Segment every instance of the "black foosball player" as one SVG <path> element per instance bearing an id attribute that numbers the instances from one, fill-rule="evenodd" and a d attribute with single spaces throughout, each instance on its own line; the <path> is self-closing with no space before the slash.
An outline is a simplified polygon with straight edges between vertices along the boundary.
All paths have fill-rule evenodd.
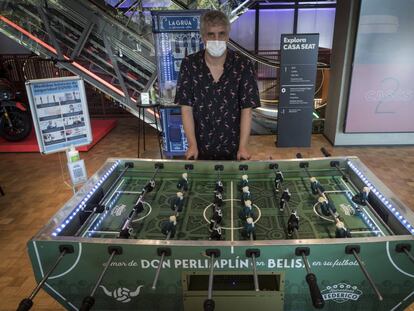
<path id="1" fill-rule="evenodd" d="M 244 202 L 245 204 L 242 210 L 242 217 L 240 218 L 245 219 L 254 217 L 253 211 L 252 204 L 251 200 L 247 200 Z"/>
<path id="2" fill-rule="evenodd" d="M 161 225 L 161 232 L 165 235 L 167 236 L 170 232 L 170 238 L 173 239 L 176 231 L 177 220 L 176 222 L 176 216 L 173 215 L 169 217 L 169 220 L 164 221 Z"/>
<path id="3" fill-rule="evenodd" d="M 291 195 L 288 188 L 286 188 L 283 192 L 280 198 L 279 205 L 279 207 L 280 211 L 284 211 L 286 204 L 287 203 L 290 201 Z"/>
<path id="4" fill-rule="evenodd" d="M 184 196 L 182 192 L 177 192 L 176 195 L 176 197 L 172 200 L 171 205 L 171 209 L 176 212 L 177 217 L 181 211 L 182 212 L 184 204 Z"/>
<path id="5" fill-rule="evenodd" d="M 274 184 L 276 191 L 279 191 L 279 187 L 280 188 L 283 181 L 284 181 L 284 177 L 282 172 L 279 169 L 276 173 L 275 179 L 274 180 Z"/>
<path id="6" fill-rule="evenodd" d="M 212 231 L 215 224 L 221 224 L 223 216 L 222 210 L 220 206 L 219 205 L 215 205 L 214 207 L 214 211 L 212 216 L 210 220 L 210 232 Z"/>
<path id="7" fill-rule="evenodd" d="M 183 173 L 181 178 L 178 182 L 177 184 L 177 188 L 182 191 L 188 191 L 188 175 L 187 173 Z"/>
<path id="8" fill-rule="evenodd" d="M 316 195 L 320 193 L 324 193 L 325 191 L 324 187 L 320 184 L 320 183 L 315 177 L 311 177 L 310 179 L 311 185 L 311 190 L 314 195 Z"/>
<path id="9" fill-rule="evenodd" d="M 336 209 L 327 199 L 322 196 L 321 195 L 318 199 L 318 201 L 320 204 L 320 208 L 323 215 L 327 216 L 331 216 L 331 212 L 332 212 L 334 217 L 337 218 L 339 216 Z"/>
<path id="10" fill-rule="evenodd" d="M 297 212 L 296 210 L 292 212 L 288 220 L 288 227 L 287 225 L 288 231 L 288 236 L 291 237 L 295 229 L 298 230 L 299 230 L 299 215 L 298 217 Z"/>
<path id="11" fill-rule="evenodd" d="M 249 175 L 245 174 L 241 176 L 240 189 L 243 189 L 243 187 L 248 186 L 249 182 L 248 181 L 248 176 Z"/>
<path id="12" fill-rule="evenodd" d="M 152 180 L 148 181 L 146 185 L 144 186 L 143 191 L 145 191 L 147 193 L 151 192 L 155 187 L 155 180 L 151 179 Z"/>
<path id="13" fill-rule="evenodd" d="M 368 197 L 370 192 L 370 188 L 368 187 L 363 187 L 363 189 L 357 194 L 352 197 L 352 201 L 360 205 L 366 206 L 367 205 Z"/>
<path id="14" fill-rule="evenodd" d="M 249 187 L 248 186 L 244 186 L 242 189 L 242 194 L 241 199 L 242 205 L 243 203 L 244 205 L 246 200 L 250 200 L 252 199 L 251 194 L 249 190 Z"/>
<path id="15" fill-rule="evenodd" d="M 215 222 L 210 235 L 210 240 L 221 240 L 222 234 L 222 229 L 220 225 L 216 223 Z"/>
<path id="16" fill-rule="evenodd" d="M 349 238 L 351 237 L 351 233 L 345 226 L 343 222 L 338 219 L 336 220 L 336 224 L 335 237 L 338 238 Z"/>
<path id="17" fill-rule="evenodd" d="M 250 217 L 246 219 L 246 222 L 244 226 L 244 232 L 246 239 L 250 240 L 252 237 L 254 241 L 255 239 L 256 241 L 256 236 L 255 227 L 254 223 L 253 218 Z"/>
<path id="18" fill-rule="evenodd" d="M 215 191 L 221 193 L 225 192 L 224 191 L 224 187 L 223 184 L 221 180 L 217 180 L 215 186 Z"/>
<path id="19" fill-rule="evenodd" d="M 213 203 L 216 205 L 220 206 L 220 208 L 223 204 L 223 198 L 222 193 L 221 193 L 217 191 L 215 191 L 214 194 L 214 199 Z"/>

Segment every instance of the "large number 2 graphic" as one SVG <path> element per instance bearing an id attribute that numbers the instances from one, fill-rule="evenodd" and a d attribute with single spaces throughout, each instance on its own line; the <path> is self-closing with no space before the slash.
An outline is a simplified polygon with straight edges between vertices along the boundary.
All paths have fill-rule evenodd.
<path id="1" fill-rule="evenodd" d="M 391 87 L 389 88 L 390 92 L 385 95 L 379 100 L 375 110 L 375 113 L 395 113 L 395 111 L 385 110 L 383 106 L 381 110 L 382 105 L 389 103 L 388 99 L 392 98 L 398 90 L 399 88 L 399 82 L 397 79 L 390 77 L 386 78 L 381 81 L 382 90 L 383 88 L 385 94 L 386 83 L 390 81 L 391 83 Z"/>

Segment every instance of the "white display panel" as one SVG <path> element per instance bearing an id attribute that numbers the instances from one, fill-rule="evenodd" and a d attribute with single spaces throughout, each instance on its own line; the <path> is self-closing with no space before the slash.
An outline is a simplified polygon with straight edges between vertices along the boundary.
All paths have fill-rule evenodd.
<path id="1" fill-rule="evenodd" d="M 64 150 L 71 146 L 77 147 L 90 144 L 92 141 L 92 135 L 87 103 L 85 93 L 84 82 L 79 76 L 72 77 L 32 80 L 26 82 L 26 88 L 28 96 L 40 151 L 46 154 Z"/>

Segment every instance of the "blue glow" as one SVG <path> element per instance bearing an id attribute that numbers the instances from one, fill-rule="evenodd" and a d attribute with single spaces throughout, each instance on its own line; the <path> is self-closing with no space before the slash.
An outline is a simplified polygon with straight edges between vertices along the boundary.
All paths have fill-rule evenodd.
<path id="1" fill-rule="evenodd" d="M 411 234 L 414 234 L 414 229 L 411 229 L 412 227 L 408 220 L 403 217 L 382 193 L 375 188 L 367 179 L 355 165 L 350 161 L 348 159 L 347 163 L 350 168 L 363 180 L 366 186 L 368 186 L 375 195 L 380 201 L 384 203 L 384 206 L 388 208 L 391 212 L 393 212 L 401 224 L 411 232 Z"/>
<path id="2" fill-rule="evenodd" d="M 65 228 L 68 223 L 69 225 L 69 223 L 80 210 L 86 206 L 86 203 L 89 199 L 99 187 L 99 185 L 103 182 L 109 177 L 111 172 L 115 170 L 115 168 L 122 162 L 119 160 L 117 160 L 104 175 L 99 181 L 98 183 L 94 185 L 87 195 L 81 201 L 76 209 L 69 216 L 69 217 L 64 220 L 63 221 L 61 225 L 57 227 L 55 231 L 52 234 L 52 236 L 56 236 L 58 232 L 62 232 L 60 231 Z"/>

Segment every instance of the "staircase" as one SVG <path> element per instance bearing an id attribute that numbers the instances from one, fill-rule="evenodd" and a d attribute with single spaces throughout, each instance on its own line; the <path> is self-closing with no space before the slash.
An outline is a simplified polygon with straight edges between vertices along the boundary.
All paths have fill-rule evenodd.
<path id="1" fill-rule="evenodd" d="M 140 93 L 148 91 L 156 78 L 156 67 L 154 55 L 154 47 L 148 36 L 144 36 L 138 24 L 132 23 L 128 25 L 119 20 L 103 8 L 92 1 L 82 0 L 73 1 L 69 0 L 43 1 L 31 0 L 0 1 L 0 31 L 20 44 L 42 57 L 52 59 L 58 67 L 62 67 L 81 77 L 86 81 L 110 96 L 121 104 L 123 108 L 138 117 L 138 110 L 137 105 L 140 101 Z M 152 109 L 146 109 L 144 120 L 151 124 L 156 116 Z"/>

